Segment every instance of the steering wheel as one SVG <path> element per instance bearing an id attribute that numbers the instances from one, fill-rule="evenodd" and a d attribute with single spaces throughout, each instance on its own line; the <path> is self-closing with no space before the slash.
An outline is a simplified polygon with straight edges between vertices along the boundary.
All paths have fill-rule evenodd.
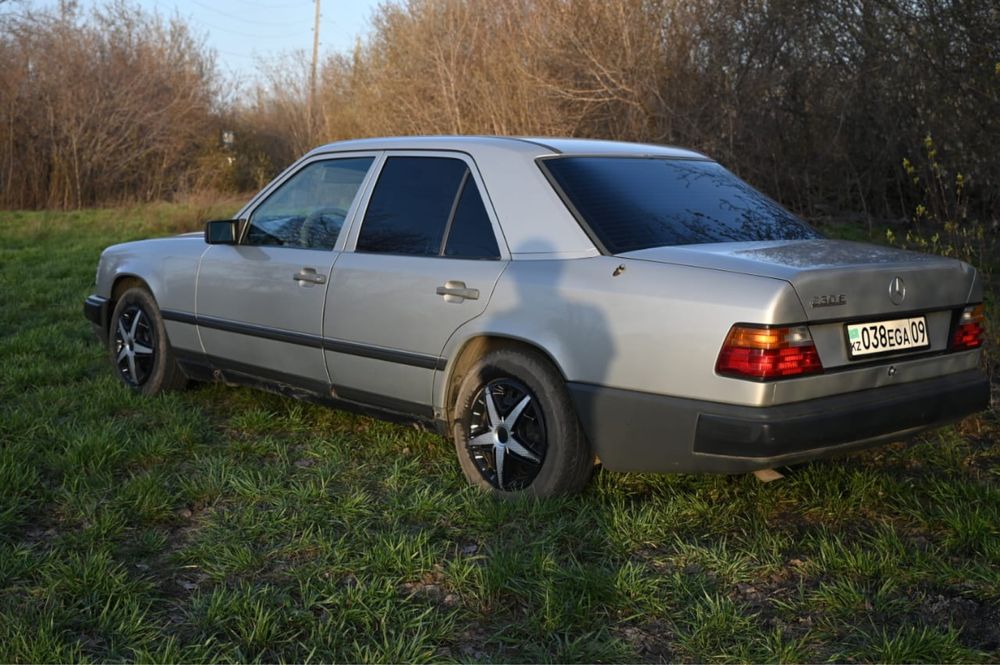
<path id="1" fill-rule="evenodd" d="M 313 236 L 318 232 L 332 233 L 335 240 L 339 233 L 347 216 L 347 210 L 335 207 L 316 208 L 308 214 L 303 221 L 299 233 L 300 247 L 311 247 Z M 335 226 L 326 219 L 329 215 L 341 218 L 335 222 Z"/>

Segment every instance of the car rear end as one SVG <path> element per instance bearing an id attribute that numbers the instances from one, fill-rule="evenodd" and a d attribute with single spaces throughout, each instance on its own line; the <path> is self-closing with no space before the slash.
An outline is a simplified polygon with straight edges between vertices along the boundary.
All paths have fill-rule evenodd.
<path id="1" fill-rule="evenodd" d="M 981 284 L 974 269 L 961 261 L 871 245 L 826 239 L 713 162 L 642 156 L 553 158 L 542 165 L 568 206 L 605 254 L 631 262 L 660 264 L 664 283 L 681 267 L 741 276 L 743 285 L 768 280 L 792 287 L 778 290 L 783 307 L 762 300 L 755 316 L 752 288 L 739 309 L 725 305 L 740 301 L 738 280 L 728 279 L 725 293 L 713 294 L 720 307 L 699 332 L 713 341 L 709 358 L 704 338 L 695 346 L 699 359 L 679 362 L 688 370 L 667 389 L 623 390 L 618 387 L 570 384 L 583 424 L 606 466 L 621 470 L 740 472 L 798 462 L 903 438 L 923 429 L 956 420 L 989 406 L 990 387 L 980 364 L 985 334 Z M 673 312 L 675 325 L 685 318 Z"/>
<path id="2" fill-rule="evenodd" d="M 757 381 L 773 385 L 768 405 L 752 408 L 729 407 L 700 416 L 693 446 L 694 454 L 739 459 L 754 467 L 824 455 L 842 447 L 859 447 L 899 438 L 966 416 L 989 406 L 989 384 L 979 365 L 985 330 L 981 292 L 974 270 L 959 261 L 849 243 L 815 240 L 731 252 L 749 264 L 743 268 L 751 274 L 783 268 L 803 306 L 805 320 L 766 325 L 750 322 L 735 322 L 722 345 L 714 368 L 717 374 L 735 381 Z"/>

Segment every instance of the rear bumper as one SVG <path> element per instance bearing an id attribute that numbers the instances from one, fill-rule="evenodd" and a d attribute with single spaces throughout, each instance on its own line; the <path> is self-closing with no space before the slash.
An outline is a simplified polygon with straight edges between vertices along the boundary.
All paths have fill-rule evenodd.
<path id="1" fill-rule="evenodd" d="M 990 389 L 988 379 L 977 369 L 927 380 L 770 407 L 751 407 L 685 399 L 574 383 L 568 385 L 584 430 L 603 464 L 611 470 L 629 471 L 738 473 L 809 460 L 904 438 L 927 428 L 956 420 L 989 407 Z"/>
<path id="2" fill-rule="evenodd" d="M 107 344 L 108 336 L 109 306 L 109 299 L 94 295 L 90 295 L 85 300 L 83 306 L 83 312 L 86 318 L 91 322 L 95 334 L 102 344 Z"/>

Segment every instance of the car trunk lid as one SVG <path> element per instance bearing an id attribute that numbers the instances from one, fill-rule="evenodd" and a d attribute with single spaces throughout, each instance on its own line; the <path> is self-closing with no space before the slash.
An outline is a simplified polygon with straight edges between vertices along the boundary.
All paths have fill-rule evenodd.
<path id="1" fill-rule="evenodd" d="M 819 239 L 815 240 L 725 243 L 650 248 L 620 254 L 625 258 L 701 267 L 785 280 L 793 285 L 809 321 L 858 319 L 955 307 L 966 303 L 975 278 L 975 269 L 960 261 L 938 256 L 849 241 Z"/>

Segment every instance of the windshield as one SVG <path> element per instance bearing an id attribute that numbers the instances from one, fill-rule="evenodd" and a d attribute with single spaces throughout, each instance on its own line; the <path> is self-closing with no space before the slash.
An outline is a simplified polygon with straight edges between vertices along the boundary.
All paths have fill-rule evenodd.
<path id="1" fill-rule="evenodd" d="M 652 247 L 705 243 L 820 238 L 819 234 L 793 215 L 714 162 L 665 158 L 608 157 L 559 157 L 542 160 L 541 164 L 569 206 L 607 253 L 615 254 Z"/>

